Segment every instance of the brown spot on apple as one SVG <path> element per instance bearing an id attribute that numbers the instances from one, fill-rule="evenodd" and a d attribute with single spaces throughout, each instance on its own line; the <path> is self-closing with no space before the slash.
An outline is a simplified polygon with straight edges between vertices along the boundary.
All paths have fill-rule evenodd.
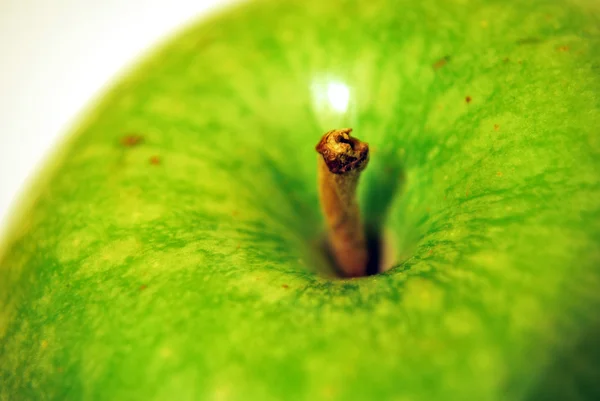
<path id="1" fill-rule="evenodd" d="M 472 100 L 471 96 L 466 96 L 465 99 L 466 103 L 469 104 Z"/>
<path id="2" fill-rule="evenodd" d="M 285 284 L 284 285 L 283 283 L 282 288 L 286 289 L 289 289 L 289 285 Z"/>
<path id="3" fill-rule="evenodd" d="M 499 130 L 500 126 L 498 124 L 494 124 L 494 130 L 497 131 Z"/>
<path id="4" fill-rule="evenodd" d="M 565 45 L 558 47 L 558 49 L 557 50 L 561 52 L 567 52 L 569 51 L 569 47 Z"/>
<path id="5" fill-rule="evenodd" d="M 161 160 L 160 157 L 155 155 L 150 158 L 149 161 L 151 165 L 159 165 L 161 164 Z"/>
<path id="6" fill-rule="evenodd" d="M 434 70 L 438 70 L 446 65 L 450 60 L 450 56 L 445 56 L 434 63 L 433 66 Z"/>
<path id="7" fill-rule="evenodd" d="M 503 173 L 499 171 L 496 173 L 497 178 L 498 177 L 502 177 Z"/>
<path id="8" fill-rule="evenodd" d="M 146 284 L 142 284 L 139 288 L 140 291 L 144 291 L 147 287 L 147 286 Z"/>
<path id="9" fill-rule="evenodd" d="M 143 136 L 142 136 L 138 134 L 130 134 L 121 138 L 121 145 L 125 147 L 134 147 L 141 144 L 144 140 Z"/>

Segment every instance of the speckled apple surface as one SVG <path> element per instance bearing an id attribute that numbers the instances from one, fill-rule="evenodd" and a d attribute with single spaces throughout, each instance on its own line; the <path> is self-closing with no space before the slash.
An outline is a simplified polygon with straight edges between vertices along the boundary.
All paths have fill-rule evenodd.
<path id="1" fill-rule="evenodd" d="M 468 1 L 312 1 L 256 2 L 222 13 L 175 36 L 117 83 L 70 136 L 33 187 L 0 248 L 0 400 L 428 400 L 592 399 L 599 396 L 600 349 L 600 9 L 594 1 L 565 2 L 472 0 Z M 316 143 L 323 131 L 346 126 L 373 147 L 372 161 L 361 182 L 361 203 L 369 225 L 388 230 L 396 255 L 393 268 L 384 274 L 356 280 L 333 279 L 318 246 L 323 224 L 316 189 Z"/>

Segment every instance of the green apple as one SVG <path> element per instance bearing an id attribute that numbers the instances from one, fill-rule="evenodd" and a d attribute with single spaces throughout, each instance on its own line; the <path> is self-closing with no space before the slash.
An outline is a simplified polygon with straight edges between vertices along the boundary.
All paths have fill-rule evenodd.
<path id="1" fill-rule="evenodd" d="M 459 400 L 598 399 L 600 395 L 600 6 L 597 1 L 512 1 L 478 0 L 371 1 L 314 0 L 249 3 L 189 28 L 155 52 L 114 86 L 66 141 L 23 201 L 0 249 L 0 400 Z M 349 281 L 335 277 L 322 250 L 323 222 L 317 197 L 315 145 L 324 131 L 348 126 L 372 147 L 371 161 L 361 180 L 359 194 L 365 222 L 383 234 L 394 255 L 390 271 Z"/>

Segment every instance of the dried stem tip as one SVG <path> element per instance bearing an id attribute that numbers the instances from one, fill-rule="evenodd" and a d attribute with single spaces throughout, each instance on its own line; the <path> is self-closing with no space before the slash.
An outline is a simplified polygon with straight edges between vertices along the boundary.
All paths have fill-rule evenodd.
<path id="1" fill-rule="evenodd" d="M 331 251 L 339 269 L 348 277 L 355 277 L 365 275 L 368 258 L 367 246 L 364 229 L 360 218 L 360 214 L 356 199 L 356 189 L 360 173 L 367 165 L 369 158 L 369 151 L 368 144 L 350 136 L 352 129 L 346 128 L 327 132 L 316 146 L 316 151 L 320 153 L 318 169 L 318 183 L 322 209 L 328 226 L 328 235 Z"/>
<path id="2" fill-rule="evenodd" d="M 321 154 L 326 165 L 331 173 L 336 174 L 341 174 L 356 170 L 362 171 L 366 167 L 369 157 L 369 149 L 368 144 L 350 136 L 352 128 L 345 128 L 327 132 L 321 139 L 316 148 L 317 152 Z"/>

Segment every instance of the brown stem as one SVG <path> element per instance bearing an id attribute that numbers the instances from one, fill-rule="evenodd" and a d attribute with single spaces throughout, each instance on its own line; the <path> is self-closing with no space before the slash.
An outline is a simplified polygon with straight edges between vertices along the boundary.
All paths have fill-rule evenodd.
<path id="1" fill-rule="evenodd" d="M 322 209 L 327 223 L 329 244 L 334 258 L 340 270 L 348 277 L 356 277 L 365 275 L 368 259 L 367 244 L 358 206 L 356 199 L 356 190 L 360 174 L 367 164 L 369 159 L 369 151 L 368 144 L 350 136 L 352 129 L 345 128 L 330 131 L 325 134 L 317 145 L 315 150 L 321 155 L 318 159 L 318 183 Z"/>

